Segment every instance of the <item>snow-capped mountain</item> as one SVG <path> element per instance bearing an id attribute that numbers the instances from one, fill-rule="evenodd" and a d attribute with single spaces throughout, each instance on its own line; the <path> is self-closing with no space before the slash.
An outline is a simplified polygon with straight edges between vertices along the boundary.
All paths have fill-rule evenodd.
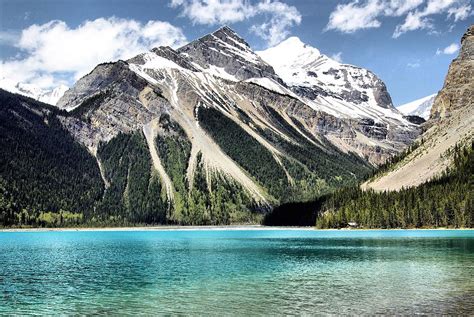
<path id="1" fill-rule="evenodd" d="M 276 46 L 256 53 L 274 68 L 276 73 L 288 84 L 295 93 L 304 98 L 306 102 L 314 108 L 342 118 L 371 118 L 381 122 L 388 118 L 392 118 L 402 122 L 402 115 L 393 107 L 391 99 L 383 82 L 373 73 L 368 70 L 354 66 L 340 63 L 323 54 L 317 49 L 306 44 L 296 37 L 291 37 Z"/>
<path id="2" fill-rule="evenodd" d="M 69 111 L 69 115 L 59 118 L 76 139 L 95 154 L 105 183 L 114 188 L 114 174 L 103 152 L 104 147 L 115 145 L 126 135 L 139 134 L 148 150 L 152 163 L 170 203 L 184 208 L 182 200 L 194 196 L 183 191 L 191 192 L 195 186 L 207 188 L 200 183 L 206 178 L 209 188 L 227 181 L 242 188 L 254 205 L 263 206 L 282 201 L 302 200 L 356 180 L 367 171 L 369 164 L 378 164 L 404 148 L 420 133 L 419 128 L 409 122 L 392 106 L 390 97 L 381 81 L 368 71 L 348 65 L 338 64 L 319 54 L 319 60 L 328 63 L 327 67 L 318 68 L 314 59 L 311 67 L 304 65 L 293 65 L 301 75 L 294 80 L 254 52 L 246 42 L 227 26 L 175 50 L 168 47 L 158 47 L 125 61 L 100 64 L 65 93 L 57 103 L 58 107 Z M 181 149 L 172 160 L 183 159 L 179 169 L 170 169 L 169 152 Z M 318 76 L 318 81 L 313 81 L 313 75 Z"/>
<path id="3" fill-rule="evenodd" d="M 414 115 L 419 116 L 425 119 L 425 120 L 429 119 L 432 106 L 437 95 L 436 93 L 431 95 L 427 96 L 405 104 L 398 106 L 397 109 L 401 112 L 406 115 Z"/>
<path id="4" fill-rule="evenodd" d="M 42 89 L 36 85 L 17 82 L 14 82 L 6 78 L 2 78 L 0 81 L 0 88 L 4 89 L 10 92 L 20 94 L 34 99 L 51 105 L 55 105 L 62 95 L 70 88 L 64 85 L 60 85 L 53 89 L 48 90 Z"/>

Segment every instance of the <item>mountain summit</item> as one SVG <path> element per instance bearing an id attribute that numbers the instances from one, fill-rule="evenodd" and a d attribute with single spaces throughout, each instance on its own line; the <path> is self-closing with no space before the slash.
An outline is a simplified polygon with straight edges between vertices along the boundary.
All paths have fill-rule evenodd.
<path id="1" fill-rule="evenodd" d="M 255 77 L 263 77 L 270 78 L 282 83 L 281 79 L 277 77 L 272 67 L 263 61 L 238 34 L 228 27 L 224 26 L 216 31 L 190 43 L 178 49 L 177 52 L 187 57 L 196 65 L 202 69 L 208 70 L 232 80 L 244 80 Z"/>
<path id="2" fill-rule="evenodd" d="M 338 62 L 319 52 L 319 50 L 304 43 L 298 37 L 291 37 L 276 46 L 263 51 L 257 52 L 263 59 L 273 66 L 277 74 L 287 83 L 292 86 L 295 92 L 308 100 L 317 108 L 340 117 L 373 117 L 375 111 L 380 119 L 387 116 L 386 111 L 381 109 L 390 109 L 396 118 L 397 113 L 392 104 L 391 98 L 383 82 L 374 74 L 366 69 Z"/>

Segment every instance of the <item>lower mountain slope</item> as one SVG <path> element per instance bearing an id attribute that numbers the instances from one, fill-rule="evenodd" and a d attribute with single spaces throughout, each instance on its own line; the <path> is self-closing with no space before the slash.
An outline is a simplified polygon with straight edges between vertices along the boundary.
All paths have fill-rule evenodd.
<path id="1" fill-rule="evenodd" d="M 94 152 L 78 142 L 60 123 L 77 120 L 78 112 L 68 113 L 26 97 L 0 90 L 0 145 L 2 149 L 0 157 L 0 226 L 90 226 L 152 224 L 180 224 L 199 225 L 206 224 L 259 223 L 263 213 L 269 207 L 257 203 L 241 185 L 224 173 L 206 171 L 201 153 L 197 154 L 193 182 L 188 184 L 186 174 L 191 145 L 184 132 L 177 124 L 170 121 L 168 116 L 163 116 L 158 124 L 162 132 L 151 140 L 159 151 L 160 159 L 171 180 L 174 192 L 173 202 L 169 200 L 158 171 L 154 167 L 145 133 L 140 129 L 127 133 L 119 133 L 106 142 L 99 142 Z"/>
<path id="2" fill-rule="evenodd" d="M 90 155 L 85 147 L 76 142 L 66 129 L 61 124 L 57 116 L 60 112 L 55 108 L 26 97 L 15 95 L 0 89 L 0 225 L 8 226 L 17 224 L 32 225 L 40 225 L 47 221 L 48 216 L 44 213 L 52 212 L 62 216 L 57 219 L 63 223 L 71 222 L 76 223 L 82 221 L 83 211 L 92 211 L 95 203 L 102 195 L 103 186 L 98 167 L 94 158 Z"/>
<path id="3" fill-rule="evenodd" d="M 421 185 L 397 191 L 377 192 L 370 190 L 363 190 L 359 187 L 354 187 L 338 191 L 325 200 L 321 205 L 317 222 L 317 228 L 338 228 L 347 227 L 349 223 L 354 223 L 365 228 L 411 228 L 434 227 L 446 227 L 467 228 L 474 227 L 474 142 L 468 145 L 454 147 L 449 153 L 452 157 L 453 164 L 440 175 Z"/>
<path id="4" fill-rule="evenodd" d="M 456 145 L 449 153 L 453 158 L 453 164 L 440 175 L 430 181 L 418 186 L 394 191 L 377 192 L 371 189 L 364 191 L 359 185 L 340 189 L 329 195 L 323 196 L 314 201 L 303 203 L 293 203 L 281 205 L 265 216 L 263 223 L 267 225 L 283 225 L 316 226 L 320 228 L 345 228 L 350 226 L 364 228 L 424 228 L 441 227 L 470 228 L 474 227 L 474 142 L 468 145 Z"/>

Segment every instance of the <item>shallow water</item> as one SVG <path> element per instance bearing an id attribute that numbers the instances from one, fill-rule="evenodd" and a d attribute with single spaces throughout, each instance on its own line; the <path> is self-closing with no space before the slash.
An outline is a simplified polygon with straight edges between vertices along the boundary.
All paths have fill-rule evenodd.
<path id="1" fill-rule="evenodd" d="M 261 315 L 288 314 L 339 314 L 388 313 L 392 314 L 435 313 L 473 314 L 474 310 L 474 231 L 445 230 L 337 231 L 280 230 L 165 230 L 157 231 L 0 232 L 0 314 L 154 314 L 159 313 Z"/>

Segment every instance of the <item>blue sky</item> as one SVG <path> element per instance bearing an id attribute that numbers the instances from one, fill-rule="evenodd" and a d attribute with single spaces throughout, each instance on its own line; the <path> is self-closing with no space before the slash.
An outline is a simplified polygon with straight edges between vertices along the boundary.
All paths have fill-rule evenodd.
<path id="1" fill-rule="evenodd" d="M 344 62 L 367 68 L 375 72 L 387 85 L 395 106 L 436 92 L 441 89 L 449 64 L 456 56 L 461 36 L 473 21 L 473 6 L 471 0 L 351 0 L 338 1 L 324 0 L 261 0 L 257 1 L 235 0 L 86 0 L 79 1 L 58 0 L 0 0 L 0 78 L 33 83 L 45 88 L 52 87 L 61 83 L 71 84 L 100 62 L 129 57 L 157 45 L 168 45 L 176 47 L 211 32 L 224 24 L 231 26 L 257 51 L 276 44 L 289 36 L 297 36 L 304 42 L 319 49 L 324 54 L 340 58 Z"/>

